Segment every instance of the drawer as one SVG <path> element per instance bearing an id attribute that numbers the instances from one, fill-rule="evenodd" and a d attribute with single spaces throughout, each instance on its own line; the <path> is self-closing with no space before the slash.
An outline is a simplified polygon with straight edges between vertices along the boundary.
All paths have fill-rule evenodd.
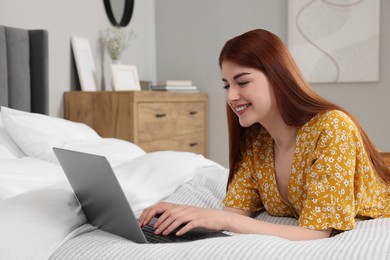
<path id="1" fill-rule="evenodd" d="M 197 132 L 205 130 L 205 103 L 199 102 L 189 102 L 187 103 L 180 103 L 176 104 L 177 108 L 177 134 L 184 134 Z"/>
<path id="2" fill-rule="evenodd" d="M 165 138 L 175 136 L 176 130 L 177 112 L 173 109 L 171 104 L 167 103 L 139 103 L 137 107 L 138 107 L 138 127 L 137 131 L 139 143 L 148 142 L 153 140 Z"/>
<path id="3" fill-rule="evenodd" d="M 164 103 L 138 103 L 138 141 L 142 143 L 160 139 L 173 137 L 179 135 L 205 131 L 205 104 L 201 102 L 190 102 Z"/>
<path id="4" fill-rule="evenodd" d="M 162 150 L 186 151 L 200 154 L 206 155 L 205 139 L 204 133 L 195 133 L 176 137 L 167 139 L 163 139 L 145 143 L 140 143 L 139 146 L 143 148 L 147 152 Z"/>

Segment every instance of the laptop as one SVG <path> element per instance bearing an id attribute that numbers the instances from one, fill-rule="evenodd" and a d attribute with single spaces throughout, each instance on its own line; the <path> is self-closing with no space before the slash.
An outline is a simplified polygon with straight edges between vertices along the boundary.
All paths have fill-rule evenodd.
<path id="1" fill-rule="evenodd" d="M 106 157 L 59 148 L 53 148 L 54 152 L 64 171 L 89 223 L 103 230 L 130 240 L 137 243 L 167 243 L 191 241 L 214 237 L 229 236 L 222 232 L 216 232 L 204 229 L 195 229 L 181 236 L 175 236 L 173 231 L 170 236 L 156 235 L 151 224 L 142 228 L 140 227 L 133 211 L 115 175 L 113 170 Z"/>

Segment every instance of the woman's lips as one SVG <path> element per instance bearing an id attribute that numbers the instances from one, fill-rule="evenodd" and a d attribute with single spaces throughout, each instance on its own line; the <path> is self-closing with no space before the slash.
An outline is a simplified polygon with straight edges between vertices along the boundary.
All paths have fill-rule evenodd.
<path id="1" fill-rule="evenodd" d="M 247 110 L 250 105 L 251 104 L 241 104 L 243 105 L 238 105 L 234 107 L 234 111 L 238 114 L 242 114 Z"/>

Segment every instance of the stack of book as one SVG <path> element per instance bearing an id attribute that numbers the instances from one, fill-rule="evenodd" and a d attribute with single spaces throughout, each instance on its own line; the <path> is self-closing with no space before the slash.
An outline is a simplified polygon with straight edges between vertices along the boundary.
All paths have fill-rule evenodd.
<path id="1" fill-rule="evenodd" d="M 159 82 L 155 85 L 150 86 L 150 89 L 154 91 L 162 91 L 181 92 L 199 92 L 198 88 L 197 87 L 193 85 L 191 80 L 165 80 L 167 81 L 163 81 Z"/>

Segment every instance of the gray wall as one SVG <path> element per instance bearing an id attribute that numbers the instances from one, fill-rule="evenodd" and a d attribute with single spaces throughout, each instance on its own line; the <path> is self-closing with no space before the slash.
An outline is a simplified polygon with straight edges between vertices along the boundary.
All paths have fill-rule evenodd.
<path id="1" fill-rule="evenodd" d="M 156 17 L 157 79 L 191 79 L 203 91 L 209 93 L 209 157 L 214 160 L 226 166 L 228 165 L 228 156 L 227 133 L 225 110 L 225 94 L 222 88 L 220 73 L 217 62 L 219 52 L 226 40 L 232 37 L 254 28 L 263 28 L 271 31 L 278 35 L 287 43 L 287 0 L 241 0 L 199 0 L 195 1 L 177 0 L 155 1 Z M 343 106 L 354 114 L 360 121 L 380 149 L 390 151 L 390 139 L 387 135 L 390 131 L 390 122 L 388 114 L 390 110 L 390 76 L 388 72 L 390 65 L 390 53 L 387 48 L 390 44 L 390 32 L 388 27 L 390 23 L 390 1 L 382 1 L 381 12 L 380 73 L 380 81 L 372 83 L 336 84 L 317 84 L 313 86 L 321 95 Z"/>
<path id="2" fill-rule="evenodd" d="M 68 91 L 75 88 L 75 72 L 70 45 L 70 37 L 74 35 L 89 38 L 99 79 L 98 88 L 111 89 L 110 80 L 110 59 L 106 53 L 103 57 L 99 41 L 99 32 L 111 26 L 105 12 L 103 2 L 99 0 L 68 0 L 64 1 L 42 0 L 27 1 L 23 0 L 0 0 L 0 25 L 31 29 L 47 29 L 49 33 L 49 66 L 50 74 L 49 81 L 50 85 L 49 94 L 49 113 L 53 116 L 63 116 L 63 92 Z M 128 28 L 133 28 L 138 37 L 123 54 L 121 60 L 125 64 L 136 64 L 140 79 L 154 80 L 156 76 L 155 55 L 155 41 L 154 0 L 135 1 L 133 17 Z"/>
<path id="3" fill-rule="evenodd" d="M 210 0 L 199 0 L 195 1 L 183 0 L 136 0 L 134 14 L 130 26 L 139 35 L 122 57 L 122 63 L 137 65 L 140 78 L 145 80 L 184 79 L 192 79 L 201 90 L 209 94 L 209 157 L 227 167 L 228 158 L 226 120 L 225 116 L 225 95 L 221 82 L 217 61 L 220 49 L 226 40 L 245 31 L 256 28 L 264 28 L 274 32 L 283 39 L 287 40 L 287 1 L 283 0 Z M 50 116 L 63 116 L 63 92 L 73 88 L 74 76 L 69 36 L 76 35 L 88 38 L 91 43 L 100 80 L 100 85 L 110 89 L 109 61 L 107 55 L 102 58 L 98 42 L 99 31 L 110 26 L 104 10 L 102 1 L 90 0 L 73 0 L 63 1 L 41 0 L 28 1 L 22 0 L 0 0 L 0 24 L 31 29 L 41 28 L 49 30 L 50 60 Z M 390 130 L 390 122 L 387 115 L 390 105 L 387 101 L 390 96 L 390 73 L 387 73 L 390 66 L 390 53 L 386 48 L 390 43 L 390 32 L 387 27 L 390 23 L 390 1 L 383 0 L 381 8 L 381 61 L 380 81 L 375 83 L 337 84 L 320 84 L 313 86 L 319 93 L 345 107 L 357 116 L 380 149 L 390 151 L 390 138 L 386 137 Z"/>

